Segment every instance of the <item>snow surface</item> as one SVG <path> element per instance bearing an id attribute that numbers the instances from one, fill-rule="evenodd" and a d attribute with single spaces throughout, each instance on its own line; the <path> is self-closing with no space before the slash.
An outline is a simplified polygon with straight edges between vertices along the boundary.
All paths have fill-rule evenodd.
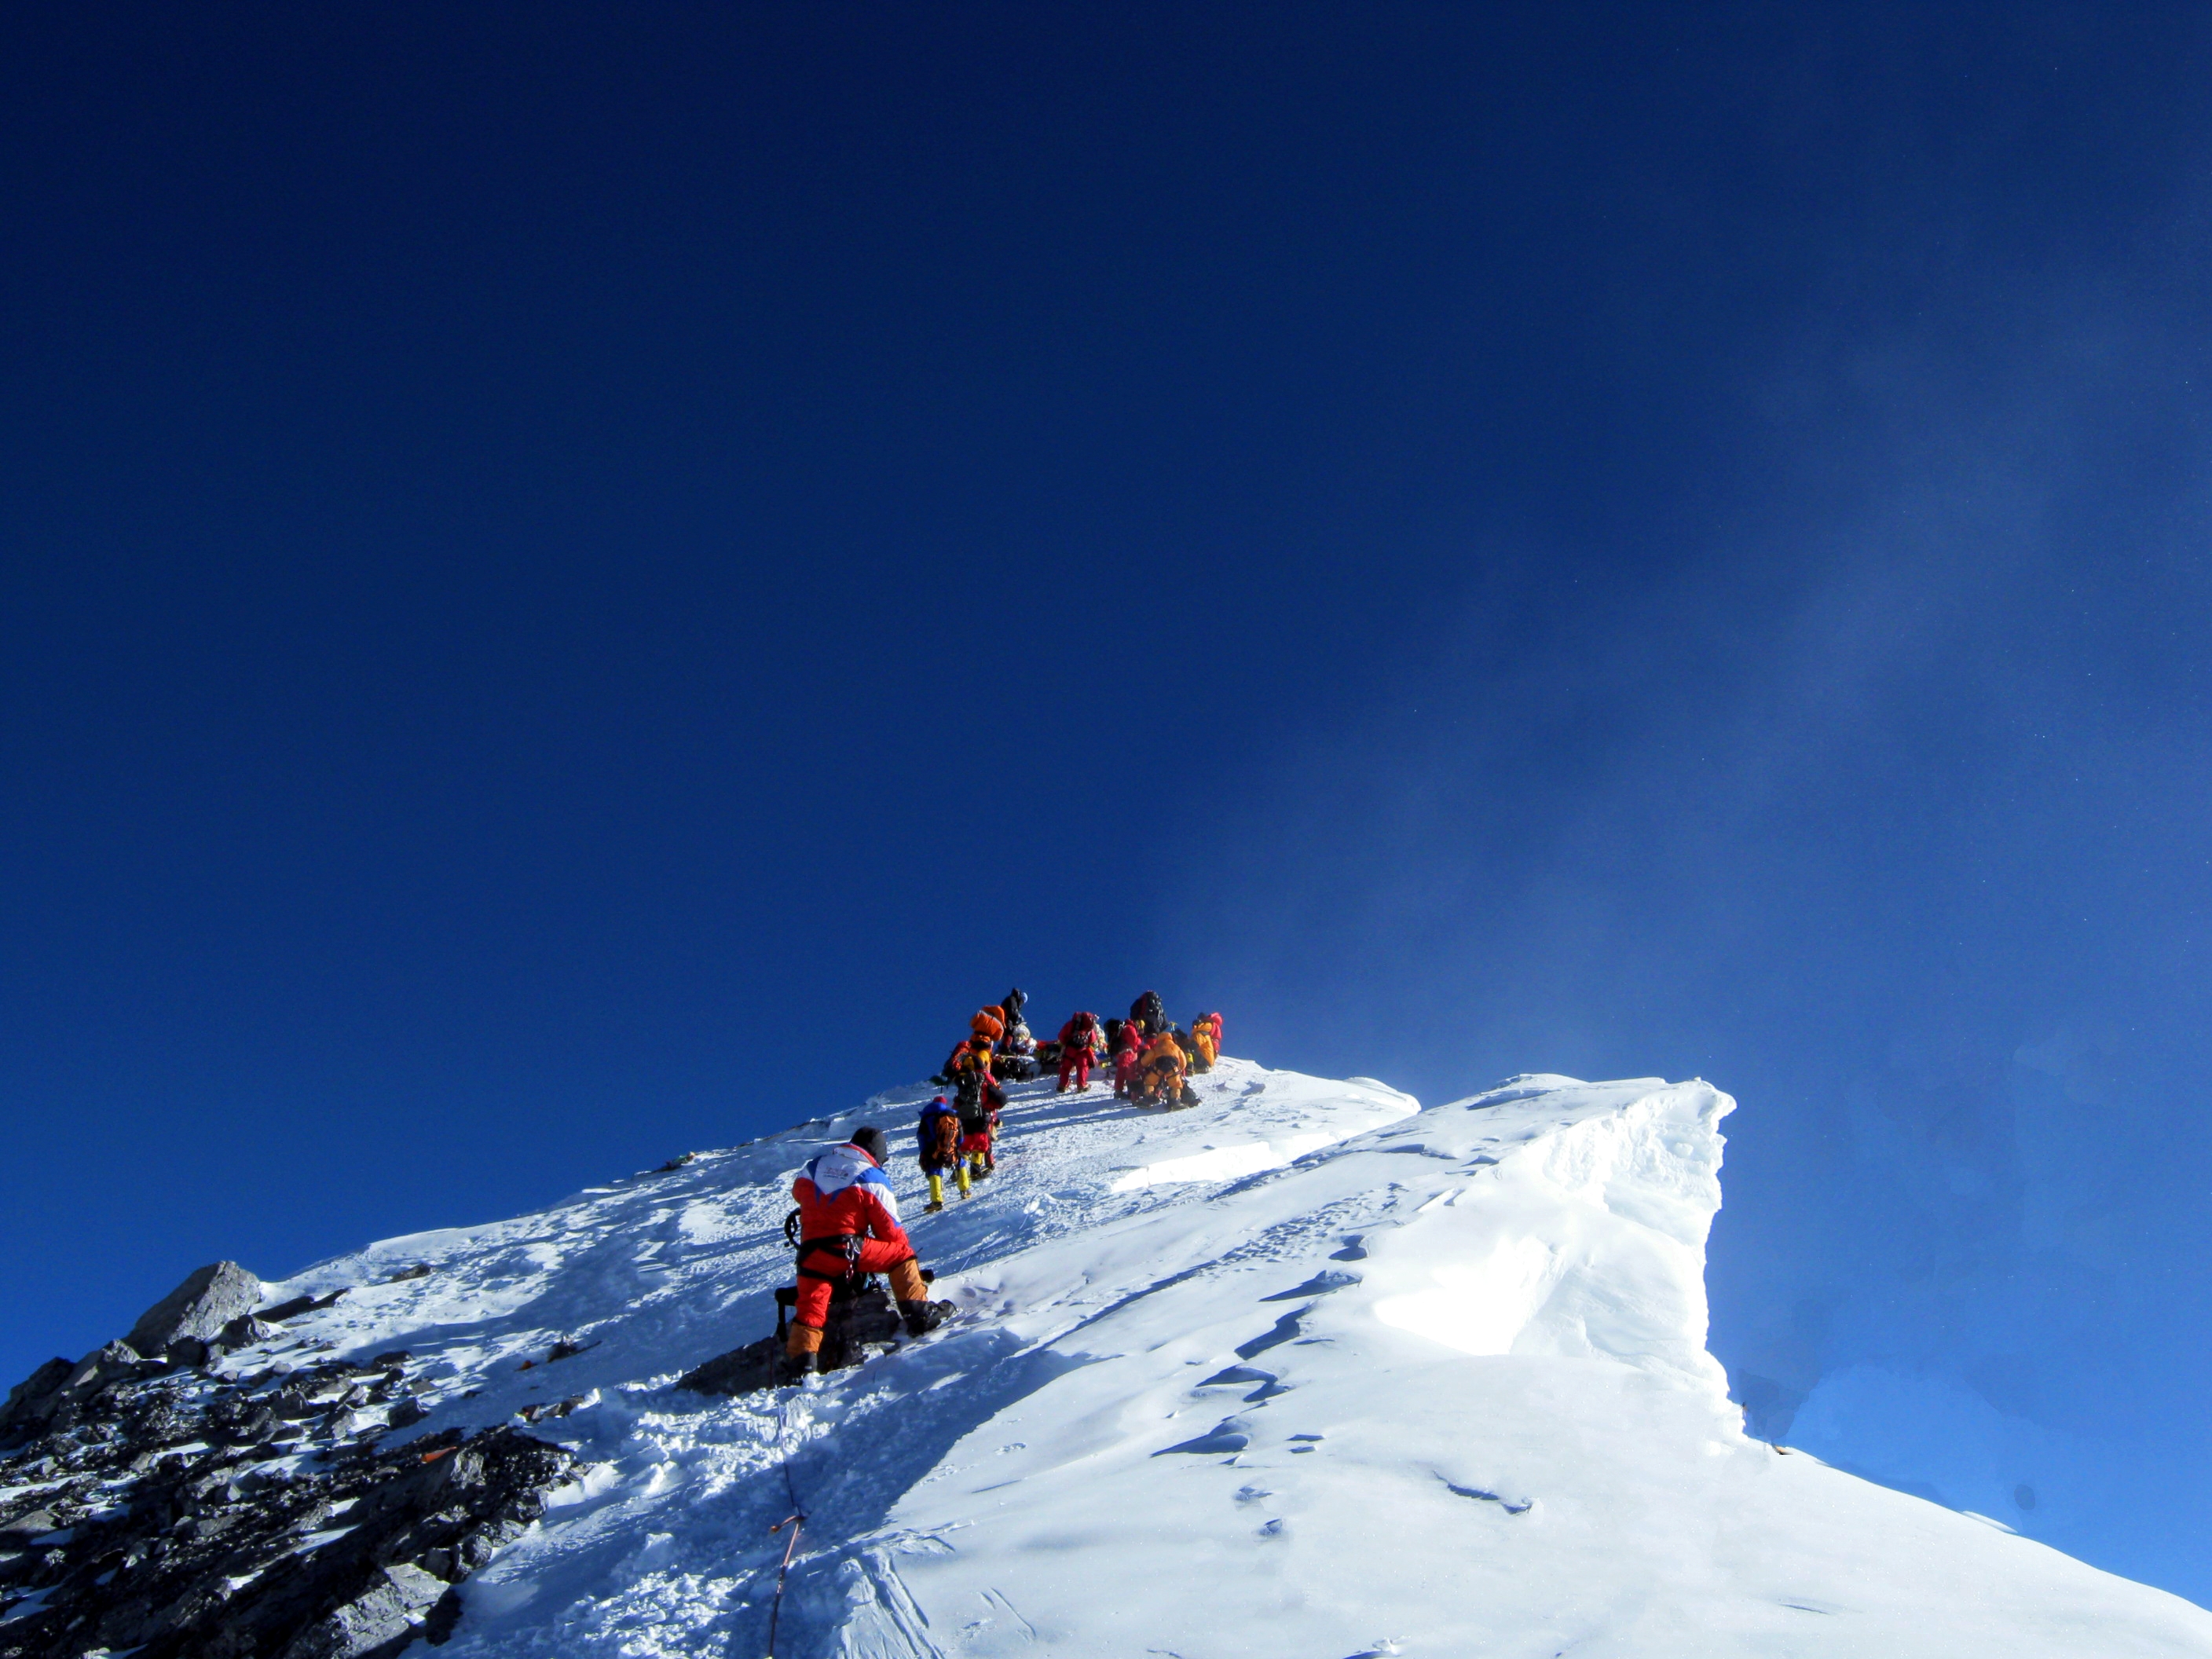
<path id="1" fill-rule="evenodd" d="M 1013 1089 L 998 1173 L 941 1215 L 925 1216 L 907 1125 L 926 1088 L 877 1097 L 862 1111 L 587 1191 L 536 1216 L 386 1241 L 270 1287 L 273 1297 L 356 1286 L 333 1307 L 288 1325 L 276 1358 L 326 1344 L 360 1356 L 407 1348 L 433 1413 L 413 1433 L 497 1423 L 534 1404 L 581 1402 L 533 1429 L 592 1462 L 540 1524 L 471 1582 L 453 1655 L 762 1655 L 788 1515 L 806 1515 L 781 1620 L 783 1658 L 975 1655 L 1373 1656 L 2212 1655 L 2212 1613 L 1962 1515 L 1747 1437 L 1705 1342 L 1705 1256 L 1729 1098 L 1705 1085 L 1529 1077 L 1431 1109 L 1370 1079 L 1330 1083 L 1231 1060 L 1198 1082 L 1200 1106 L 1164 1116 L 1036 1084 Z M 682 1370 L 772 1329 L 789 1179 L 808 1156 L 866 1121 L 899 1129 L 892 1171 L 919 1249 L 963 1316 L 940 1332 L 809 1388 L 721 1401 L 674 1390 Z M 544 1364 L 558 1339 L 586 1350 Z M 382 1283 L 421 1261 L 428 1278 Z"/>

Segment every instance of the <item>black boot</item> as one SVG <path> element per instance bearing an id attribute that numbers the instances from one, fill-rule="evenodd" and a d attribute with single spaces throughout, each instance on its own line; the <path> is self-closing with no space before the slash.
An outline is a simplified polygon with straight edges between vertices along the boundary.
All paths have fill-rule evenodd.
<path id="1" fill-rule="evenodd" d="M 809 1352 L 793 1355 L 787 1352 L 778 1358 L 777 1386 L 787 1386 L 802 1383 L 808 1377 L 817 1374 L 819 1367 L 819 1353 Z"/>
<path id="2" fill-rule="evenodd" d="M 949 1310 L 948 1304 L 924 1300 L 901 1301 L 898 1305 L 908 1335 L 918 1338 L 938 1328 L 945 1321 Z"/>

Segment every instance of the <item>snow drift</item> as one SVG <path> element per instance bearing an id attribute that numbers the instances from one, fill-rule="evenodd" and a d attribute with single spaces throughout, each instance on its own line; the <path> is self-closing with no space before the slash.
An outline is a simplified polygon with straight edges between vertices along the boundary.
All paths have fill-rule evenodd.
<path id="1" fill-rule="evenodd" d="M 1328 1083 L 1231 1060 L 1200 1082 L 1200 1107 L 1164 1117 L 1035 1085 L 1014 1089 L 998 1175 L 941 1216 L 921 1217 L 908 1138 L 893 1164 L 919 1249 L 963 1315 L 944 1331 L 805 1389 L 710 1401 L 672 1389 L 678 1372 L 772 1327 L 789 1176 L 809 1153 L 863 1121 L 902 1126 L 926 1090 L 877 1097 L 866 1110 L 589 1191 L 535 1217 L 385 1242 L 270 1288 L 275 1297 L 353 1291 L 289 1326 L 276 1358 L 407 1348 L 421 1364 L 428 1419 L 392 1437 L 530 1418 L 591 1465 L 533 1529 L 469 1583 L 452 1652 L 487 1656 L 762 1654 L 787 1516 L 806 1517 L 781 1615 L 783 1658 L 1012 1654 L 1244 1656 L 2154 1655 L 2212 1654 L 2212 1615 L 2004 1531 L 1747 1437 L 1705 1341 L 1704 1246 L 1717 1207 L 1726 1096 L 1705 1085 L 1530 1077 L 1428 1110 L 1378 1083 Z"/>

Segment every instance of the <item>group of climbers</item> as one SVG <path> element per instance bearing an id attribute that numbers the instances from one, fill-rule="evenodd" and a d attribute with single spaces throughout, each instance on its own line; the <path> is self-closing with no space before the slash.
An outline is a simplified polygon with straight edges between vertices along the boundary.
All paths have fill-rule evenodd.
<path id="1" fill-rule="evenodd" d="M 968 1196 L 973 1182 L 995 1171 L 994 1134 L 1007 1098 L 1003 1086 L 985 1066 L 973 1066 L 963 1069 L 957 1077 L 952 1104 L 944 1109 L 952 1115 L 952 1128 L 934 1127 L 932 1145 L 941 1148 L 949 1134 L 951 1144 L 951 1170 L 956 1175 L 962 1196 Z M 926 1147 L 923 1160 L 926 1173 L 935 1162 L 939 1166 L 932 1176 L 930 1212 L 943 1209 L 941 1177 L 948 1167 Z M 941 1094 L 932 1103 L 933 1108 L 945 1106 Z M 925 1123 L 931 1119 L 931 1109 L 924 1109 Z"/>
<path id="2" fill-rule="evenodd" d="M 934 1081 L 958 1091 L 964 1138 L 981 1136 L 981 1173 L 991 1168 L 989 1139 L 1003 1096 L 1000 1080 L 1035 1077 L 1043 1066 L 1057 1072 L 1057 1091 L 1088 1091 L 1091 1068 L 1112 1064 L 1114 1095 L 1136 1103 L 1166 1108 L 1197 1103 L 1188 1079 L 1211 1070 L 1220 1055 L 1223 1023 L 1218 1012 L 1201 1013 L 1186 1032 L 1167 1018 L 1159 993 L 1147 989 L 1134 1000 L 1126 1019 L 1100 1019 L 1090 1011 L 1077 1011 L 1049 1043 L 1036 1044 L 1021 1017 L 1026 996 L 1017 988 L 998 1004 L 979 1010 L 971 1018 L 969 1034 L 956 1047 Z M 925 1154 L 925 1167 L 941 1174 L 954 1167 L 952 1161 Z M 970 1188 L 963 1162 L 961 1186 L 963 1196 Z M 933 1204 L 941 1205 L 941 1196 L 933 1191 Z"/>
<path id="3" fill-rule="evenodd" d="M 1134 1001 L 1126 1021 L 1079 1010 L 1063 1026 L 1054 1042 L 1036 1045 L 1022 1017 L 1027 997 L 1017 988 L 999 1003 L 978 1011 L 935 1081 L 945 1089 L 923 1107 L 916 1127 L 918 1155 L 930 1191 L 927 1212 L 942 1211 L 948 1174 L 963 1199 L 995 1169 L 994 1134 L 1007 1098 L 1003 1081 L 1036 1077 L 1043 1062 L 1057 1066 L 1057 1092 L 1088 1091 L 1091 1069 L 1112 1059 L 1115 1097 L 1165 1108 L 1198 1103 L 1187 1079 L 1211 1069 L 1219 1058 L 1223 1017 L 1216 1012 L 1197 1017 L 1186 1034 L 1167 1019 L 1159 994 L 1148 990 Z M 889 1147 L 883 1130 L 867 1126 L 809 1163 L 791 1189 L 797 1202 L 798 1290 L 785 1352 L 785 1379 L 798 1380 L 815 1370 L 834 1293 L 884 1273 L 908 1333 L 919 1336 L 941 1322 L 945 1304 L 928 1302 L 926 1279 L 902 1223 L 884 1164 Z"/>
<path id="4" fill-rule="evenodd" d="M 1164 1006 L 1157 992 L 1146 991 L 1132 1006 L 1128 1018 L 1115 1024 L 1115 1094 L 1137 1104 L 1167 1109 L 1197 1104 L 1197 1097 L 1188 1078 L 1211 1071 L 1219 1058 L 1223 1019 L 1218 1012 L 1200 1014 L 1186 1033 L 1165 1018 Z"/>
<path id="5" fill-rule="evenodd" d="M 1038 1047 L 1022 1016 L 1027 996 L 1017 987 L 997 1004 L 986 1006 L 971 1017 L 969 1036 L 960 1041 L 933 1081 L 942 1085 L 951 1082 L 960 1067 L 980 1064 L 1001 1080 L 1026 1080 L 1039 1073 Z"/>
<path id="6" fill-rule="evenodd" d="M 1006 1101 L 1005 1088 L 989 1069 L 988 1048 L 957 1057 L 951 1067 L 953 1096 L 951 1103 L 941 1092 L 924 1109 L 917 1124 L 919 1158 L 930 1187 L 929 1212 L 944 1208 L 943 1177 L 954 1175 L 961 1196 L 968 1197 L 973 1182 L 995 1170 L 994 1136 Z"/>
<path id="7" fill-rule="evenodd" d="M 1222 1016 L 1218 1012 L 1200 1014 L 1186 1033 L 1166 1018 L 1159 994 L 1147 990 L 1133 1004 L 1128 1018 L 1100 1020 L 1089 1011 L 1079 1011 L 1063 1026 L 1056 1041 L 1042 1048 L 1039 1054 L 1057 1065 L 1059 1092 L 1066 1092 L 1072 1079 L 1078 1092 L 1087 1091 L 1091 1069 L 1111 1063 L 1115 1097 L 1160 1106 L 1194 1104 L 1196 1097 L 1188 1087 L 1187 1078 L 1212 1070 L 1221 1052 Z"/>

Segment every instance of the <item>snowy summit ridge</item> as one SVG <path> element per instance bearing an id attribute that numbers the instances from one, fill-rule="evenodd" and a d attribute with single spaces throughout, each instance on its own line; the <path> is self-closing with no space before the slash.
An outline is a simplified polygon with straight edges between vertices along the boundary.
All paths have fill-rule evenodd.
<path id="1" fill-rule="evenodd" d="M 1528 1077 L 1431 1109 L 1364 1079 L 1335 1084 L 1229 1060 L 1199 1082 L 1200 1106 L 1161 1116 L 1042 1084 L 1012 1085 L 997 1174 L 941 1215 L 922 1216 L 908 1124 L 927 1088 L 878 1096 L 863 1110 L 589 1191 L 533 1217 L 388 1241 L 269 1287 L 276 1298 L 350 1293 L 227 1364 L 249 1370 L 317 1352 L 413 1353 L 429 1416 L 386 1441 L 527 1419 L 589 1466 L 531 1530 L 466 1583 L 449 1652 L 481 1656 L 762 1655 L 790 1514 L 805 1516 L 780 1616 L 781 1659 L 1054 1653 L 1090 1656 L 1549 1656 L 2212 1654 L 2212 1614 L 2002 1530 L 1748 1438 L 1705 1342 L 1704 1261 L 1730 1098 L 1703 1083 Z M 962 1316 L 941 1331 L 804 1389 L 712 1400 L 672 1389 L 679 1372 L 773 1328 L 790 1176 L 808 1156 L 866 1121 L 894 1133 L 892 1170 L 917 1249 Z"/>

